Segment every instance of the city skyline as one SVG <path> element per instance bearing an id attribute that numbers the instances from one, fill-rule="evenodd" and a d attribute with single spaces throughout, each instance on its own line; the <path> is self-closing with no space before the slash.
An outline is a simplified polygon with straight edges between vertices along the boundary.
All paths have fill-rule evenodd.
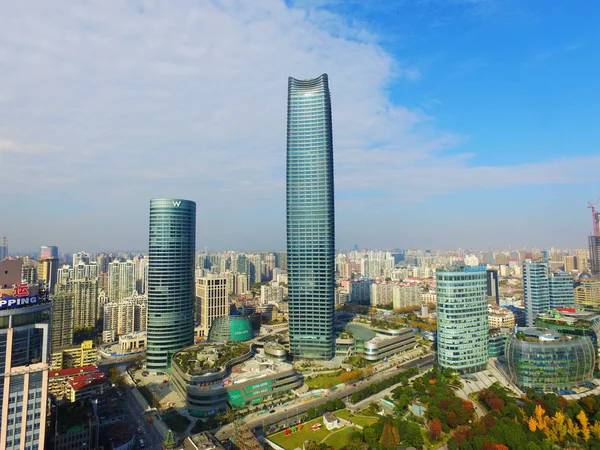
<path id="1" fill-rule="evenodd" d="M 595 124 L 598 115 L 593 76 L 582 79 L 578 73 L 591 73 L 598 36 L 590 13 L 563 5 L 520 5 L 515 2 L 421 2 L 411 6 L 403 4 L 307 1 L 259 1 L 231 6 L 218 2 L 144 5 L 140 2 L 118 8 L 108 4 L 80 7 L 49 2 L 5 7 L 0 29 L 7 67 L 5 84 L 0 89 L 0 159 L 7 174 L 25 173 L 34 183 L 5 183 L 5 207 L 12 212 L 36 202 L 45 221 L 3 221 L 0 234 L 9 238 L 11 252 L 30 252 L 43 242 L 55 244 L 66 251 L 145 247 L 146 203 L 152 196 L 193 198 L 208 214 L 198 221 L 198 248 L 281 249 L 285 246 L 284 152 L 285 80 L 290 74 L 303 78 L 327 71 L 333 79 L 335 133 L 338 246 L 435 248 L 527 246 L 585 248 L 590 226 L 586 204 L 600 195 L 600 185 L 594 172 L 598 162 Z M 560 28 L 564 33 L 547 33 L 576 18 L 578 26 Z M 526 37 L 528 45 L 515 45 Z"/>

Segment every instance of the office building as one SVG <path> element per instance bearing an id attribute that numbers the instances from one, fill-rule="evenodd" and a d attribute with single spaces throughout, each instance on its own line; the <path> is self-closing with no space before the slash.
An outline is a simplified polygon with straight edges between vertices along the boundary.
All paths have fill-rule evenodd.
<path id="1" fill-rule="evenodd" d="M 38 269 L 38 281 L 44 283 L 48 292 L 52 293 L 54 292 L 54 288 L 57 282 L 57 274 L 58 270 L 59 262 L 58 258 L 54 257 L 50 258 L 39 258 L 37 269 Z"/>
<path id="2" fill-rule="evenodd" d="M 330 360 L 334 353 L 334 335 L 333 331 L 335 292 L 335 250 L 333 160 L 333 147 L 330 94 L 327 74 L 316 78 L 300 80 L 289 77 L 288 83 L 286 204 L 287 208 L 287 262 L 289 289 L 289 328 L 291 352 L 294 357 Z"/>
<path id="3" fill-rule="evenodd" d="M 46 292 L 37 286 L 29 286 L 21 283 L 21 270 L 14 272 L 12 283 L 4 283 L 0 292 L 2 296 L 0 303 L 0 321 L 3 330 L 0 334 L 0 348 L 2 355 L 0 359 L 0 391 L 2 398 L 0 413 L 0 446 L 3 450 L 24 449 L 43 449 L 45 444 L 45 434 L 48 398 L 48 383 L 51 303 L 46 300 Z M 0 261 L 0 272 L 7 270 Z"/>
<path id="4" fill-rule="evenodd" d="M 588 243 L 589 241 L 589 255 L 588 264 L 590 271 L 593 275 L 600 275 L 600 236 L 594 236 L 589 236 Z"/>
<path id="5" fill-rule="evenodd" d="M 540 314 L 544 313 L 550 308 L 550 299 L 547 264 L 535 262 L 528 258 L 523 265 L 523 288 L 524 302 L 526 314 L 526 323 L 529 328 L 534 326 L 536 317 Z"/>
<path id="6" fill-rule="evenodd" d="M 209 276 L 198 278 L 196 286 L 196 320 L 199 324 L 199 337 L 207 337 L 213 323 L 216 318 L 229 316 L 229 297 L 227 291 L 227 277 L 221 276 Z"/>
<path id="7" fill-rule="evenodd" d="M 183 348 L 194 344 L 194 286 L 196 215 L 196 205 L 193 201 L 177 199 L 152 199 L 150 204 L 148 282 L 147 369 L 152 372 L 169 368 L 172 355 Z"/>
<path id="8" fill-rule="evenodd" d="M 445 269 L 439 269 L 436 274 L 437 311 L 438 361 L 441 367 L 469 373 L 480 371 L 486 369 L 488 358 L 488 346 L 489 342 L 486 267 L 479 267 L 456 266 Z"/>
<path id="9" fill-rule="evenodd" d="M 552 309 L 568 307 L 572 307 L 574 304 L 574 284 L 572 274 L 565 272 L 555 272 L 557 273 L 552 273 L 548 279 L 549 285 L 549 290 L 550 308 Z"/>
<path id="10" fill-rule="evenodd" d="M 0 261 L 5 259 L 8 258 L 8 247 L 7 238 L 5 237 L 4 236 L 2 242 L 0 245 Z"/>
<path id="11" fill-rule="evenodd" d="M 58 259 L 59 257 L 58 247 L 56 246 L 42 246 L 40 249 L 40 259 L 43 259 L 54 258 Z"/>
<path id="12" fill-rule="evenodd" d="M 499 278 L 497 270 L 487 270 L 486 272 L 487 294 L 489 303 L 494 305 L 499 306 Z"/>

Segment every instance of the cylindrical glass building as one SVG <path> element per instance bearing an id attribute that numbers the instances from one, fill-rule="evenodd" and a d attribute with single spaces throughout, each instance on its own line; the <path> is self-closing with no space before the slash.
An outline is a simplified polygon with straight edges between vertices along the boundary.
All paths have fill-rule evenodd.
<path id="1" fill-rule="evenodd" d="M 507 341 L 505 349 L 505 356 L 511 381 L 522 389 L 530 388 L 542 390 L 546 392 L 566 390 L 581 386 L 593 379 L 593 373 L 595 365 L 595 350 L 590 337 L 569 338 L 549 329 L 541 328 L 519 328 L 516 335 L 511 335 Z"/>
<path id="2" fill-rule="evenodd" d="M 294 357 L 327 360 L 334 356 L 333 320 L 334 316 L 335 276 L 333 145 L 330 95 L 327 74 L 311 79 L 300 80 L 289 77 L 288 84 L 287 138 L 287 181 L 286 185 L 287 215 L 287 258 L 289 297 L 289 328 L 291 352 Z"/>
<path id="3" fill-rule="evenodd" d="M 440 270 L 436 271 L 437 312 L 438 319 L 437 324 L 437 353 L 440 366 L 468 373 L 477 372 L 486 369 L 488 358 L 488 345 L 489 335 L 486 267 L 477 267 L 458 266 Z"/>
<path id="4" fill-rule="evenodd" d="M 171 356 L 178 351 L 194 343 L 194 325 L 193 312 L 195 296 L 194 289 L 196 210 L 196 205 L 193 201 L 177 199 L 152 199 L 150 203 L 148 281 L 147 370 L 154 371 L 166 369 L 170 366 Z"/>

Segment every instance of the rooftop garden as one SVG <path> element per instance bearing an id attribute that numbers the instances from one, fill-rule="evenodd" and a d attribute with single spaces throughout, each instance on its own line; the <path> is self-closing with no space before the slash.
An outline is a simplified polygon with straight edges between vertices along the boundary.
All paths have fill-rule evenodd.
<path id="1" fill-rule="evenodd" d="M 174 355 L 173 359 L 178 366 L 185 372 L 191 375 L 222 368 L 229 361 L 244 355 L 250 351 L 250 345 L 239 342 L 233 342 L 226 345 L 204 345 L 194 346 L 183 350 Z"/>

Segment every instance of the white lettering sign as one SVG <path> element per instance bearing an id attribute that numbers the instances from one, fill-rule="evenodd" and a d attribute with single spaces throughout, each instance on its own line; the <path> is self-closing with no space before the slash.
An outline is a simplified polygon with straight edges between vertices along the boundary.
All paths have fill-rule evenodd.
<path id="1" fill-rule="evenodd" d="M 181 201 L 172 201 L 173 206 L 175 207 L 179 207 L 181 205 Z"/>

